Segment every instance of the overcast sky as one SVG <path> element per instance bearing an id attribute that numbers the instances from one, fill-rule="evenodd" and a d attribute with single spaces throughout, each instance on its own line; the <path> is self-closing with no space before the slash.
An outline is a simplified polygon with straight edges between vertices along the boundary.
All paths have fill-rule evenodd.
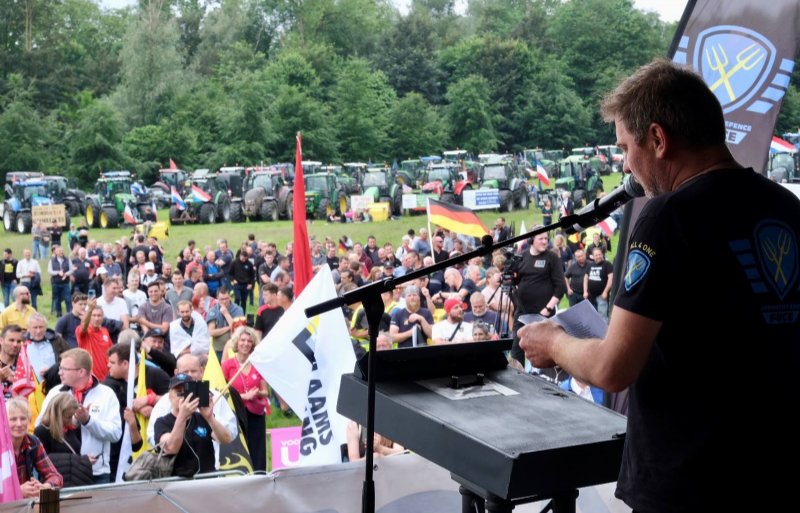
<path id="1" fill-rule="evenodd" d="M 686 5 L 686 0 L 634 0 L 634 5 L 641 10 L 654 11 L 660 14 L 661 19 L 668 22 L 679 20 Z M 137 0 L 100 0 L 100 4 L 105 7 L 112 8 L 117 8 L 129 6 L 135 4 Z M 392 0 L 397 4 L 408 4 L 408 0 Z M 457 4 L 464 4 L 466 0 L 457 0 Z"/>

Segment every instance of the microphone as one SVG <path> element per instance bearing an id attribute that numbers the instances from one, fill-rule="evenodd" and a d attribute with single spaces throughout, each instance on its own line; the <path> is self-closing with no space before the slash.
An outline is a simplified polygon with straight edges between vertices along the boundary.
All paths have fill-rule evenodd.
<path id="1" fill-rule="evenodd" d="M 644 195 L 644 189 L 635 179 L 633 175 L 628 175 L 621 185 L 605 196 L 596 199 L 591 203 L 580 210 L 570 217 L 574 217 L 572 225 L 565 228 L 566 234 L 572 234 L 594 225 L 608 217 L 614 211 L 622 205 L 636 197 L 640 197 Z"/>

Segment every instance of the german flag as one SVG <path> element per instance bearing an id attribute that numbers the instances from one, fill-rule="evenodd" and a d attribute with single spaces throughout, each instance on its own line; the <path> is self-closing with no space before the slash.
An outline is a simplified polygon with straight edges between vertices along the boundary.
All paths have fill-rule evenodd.
<path id="1" fill-rule="evenodd" d="M 437 225 L 454 232 L 479 238 L 489 233 L 488 229 L 473 211 L 464 207 L 450 204 L 428 198 L 428 213 L 429 223 Z"/>

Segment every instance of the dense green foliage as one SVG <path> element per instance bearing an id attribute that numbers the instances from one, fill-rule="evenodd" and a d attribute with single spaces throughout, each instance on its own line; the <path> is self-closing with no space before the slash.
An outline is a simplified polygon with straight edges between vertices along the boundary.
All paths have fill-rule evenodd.
<path id="1" fill-rule="evenodd" d="M 597 117 L 598 100 L 617 78 L 656 56 L 665 54 L 675 26 L 634 9 L 630 0 L 469 0 L 465 14 L 456 13 L 454 0 L 413 0 L 408 12 L 399 12 L 392 0 L 142 0 L 127 10 L 103 10 L 96 0 L 21 0 L 0 6 L 0 177 L 9 170 L 32 169 L 66 173 L 89 186 L 100 169 L 131 169 L 150 179 L 171 158 L 185 169 L 293 160 L 294 132 L 304 132 L 304 157 L 317 160 L 389 162 L 459 147 L 474 151 L 519 151 L 532 146 L 554 148 L 614 141 L 610 128 Z M 792 86 L 778 127 L 795 129 L 800 122 L 800 97 Z"/>

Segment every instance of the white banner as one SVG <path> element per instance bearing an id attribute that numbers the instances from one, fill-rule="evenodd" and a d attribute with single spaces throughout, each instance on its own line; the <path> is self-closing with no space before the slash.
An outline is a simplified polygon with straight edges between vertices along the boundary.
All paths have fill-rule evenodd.
<path id="1" fill-rule="evenodd" d="M 249 360 L 276 391 L 303 420 L 300 448 L 300 465 L 315 465 L 341 462 L 340 444 L 346 443 L 346 419 L 336 411 L 341 375 L 354 371 L 355 357 L 346 323 L 340 309 L 333 310 L 309 320 L 303 311 L 308 307 L 337 296 L 331 272 L 329 266 L 323 266 L 293 304 L 254 351 Z"/>
<path id="2" fill-rule="evenodd" d="M 368 210 L 370 206 L 374 201 L 374 197 L 367 195 L 354 195 L 350 197 L 351 205 L 351 210 L 355 212 L 361 210 Z"/>
<path id="3" fill-rule="evenodd" d="M 492 209 L 496 209 L 500 208 L 500 204 L 499 189 L 475 189 L 473 190 L 465 190 L 463 193 L 463 206 L 464 206 L 473 210 Z"/>

